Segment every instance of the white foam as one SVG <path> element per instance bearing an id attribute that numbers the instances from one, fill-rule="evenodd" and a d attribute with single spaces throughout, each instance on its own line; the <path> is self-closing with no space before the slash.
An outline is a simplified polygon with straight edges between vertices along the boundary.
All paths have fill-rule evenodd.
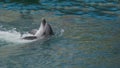
<path id="1" fill-rule="evenodd" d="M 0 40 L 7 42 L 16 43 L 28 43 L 33 41 L 35 40 L 23 40 L 20 36 L 22 35 L 20 33 L 14 30 L 10 30 L 12 31 L 0 31 Z M 25 36 L 30 36 L 30 34 L 28 33 L 26 34 L 23 35 Z"/>
<path id="2" fill-rule="evenodd" d="M 62 36 L 64 32 L 64 29 L 61 29 L 59 36 Z"/>

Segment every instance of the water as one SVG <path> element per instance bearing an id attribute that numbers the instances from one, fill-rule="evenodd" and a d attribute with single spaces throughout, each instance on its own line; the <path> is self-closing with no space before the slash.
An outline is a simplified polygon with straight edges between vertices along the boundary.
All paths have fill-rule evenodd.
<path id="1" fill-rule="evenodd" d="M 51 0 L 53 1 L 45 0 L 33 0 L 35 1 L 29 0 L 0 0 L 0 68 L 119 68 L 120 66 L 120 41 L 120 1 L 118 0 L 76 0 L 72 1 L 66 0 Z M 29 35 L 28 32 L 32 29 L 38 28 L 43 17 L 46 18 L 47 22 L 51 24 L 56 35 L 50 38 L 51 39 L 36 41 L 35 42 L 23 40 L 21 38 L 21 34 L 25 35 Z"/>

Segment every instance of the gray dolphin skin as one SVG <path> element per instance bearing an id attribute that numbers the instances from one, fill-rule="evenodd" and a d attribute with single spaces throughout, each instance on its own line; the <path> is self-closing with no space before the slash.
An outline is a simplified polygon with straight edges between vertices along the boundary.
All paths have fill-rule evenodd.
<path id="1" fill-rule="evenodd" d="M 42 39 L 52 35 L 54 35 L 54 33 L 51 26 L 50 27 L 50 23 L 49 25 L 44 18 L 43 18 L 39 28 L 38 30 L 34 29 L 28 33 L 30 33 L 34 36 L 27 36 L 22 38 L 22 39 L 31 40 L 38 39 Z"/>

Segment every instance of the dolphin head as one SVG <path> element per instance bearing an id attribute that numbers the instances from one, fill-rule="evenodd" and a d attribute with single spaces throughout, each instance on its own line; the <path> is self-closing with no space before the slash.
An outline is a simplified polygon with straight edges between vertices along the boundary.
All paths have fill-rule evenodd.
<path id="1" fill-rule="evenodd" d="M 42 21 L 38 31 L 35 33 L 35 37 L 36 36 L 39 38 L 43 36 L 47 36 L 54 35 L 54 33 L 51 26 L 50 27 L 50 23 L 49 25 L 43 17 L 42 20 Z"/>
<path id="2" fill-rule="evenodd" d="M 42 35 L 46 36 L 50 35 L 54 35 L 54 33 L 50 24 L 49 25 L 43 17 L 41 24 L 42 22 L 43 28 L 43 34 Z"/>

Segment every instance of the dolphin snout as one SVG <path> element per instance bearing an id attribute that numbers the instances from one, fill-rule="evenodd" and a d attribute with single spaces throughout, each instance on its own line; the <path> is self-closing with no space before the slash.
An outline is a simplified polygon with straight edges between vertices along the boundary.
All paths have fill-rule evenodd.
<path id="1" fill-rule="evenodd" d="M 43 17 L 42 22 L 43 26 L 47 25 L 46 24 L 46 21 Z"/>

